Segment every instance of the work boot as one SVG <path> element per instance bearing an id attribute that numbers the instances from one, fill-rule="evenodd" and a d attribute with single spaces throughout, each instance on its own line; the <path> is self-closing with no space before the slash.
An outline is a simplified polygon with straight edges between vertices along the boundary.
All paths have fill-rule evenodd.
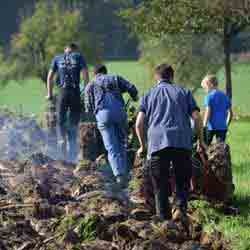
<path id="1" fill-rule="evenodd" d="M 121 189 L 125 189 L 126 188 L 128 183 L 127 182 L 127 177 L 124 175 L 120 175 L 116 177 L 116 181 L 119 186 Z"/>
<path id="2" fill-rule="evenodd" d="M 186 210 L 179 207 L 173 207 L 172 212 L 172 220 L 175 221 L 180 221 L 182 222 L 186 221 L 187 217 Z"/>
<path id="3" fill-rule="evenodd" d="M 67 159 L 67 142 L 66 137 L 62 137 L 58 144 L 59 144 L 59 148 L 60 156 L 61 160 L 62 160 L 66 161 Z"/>

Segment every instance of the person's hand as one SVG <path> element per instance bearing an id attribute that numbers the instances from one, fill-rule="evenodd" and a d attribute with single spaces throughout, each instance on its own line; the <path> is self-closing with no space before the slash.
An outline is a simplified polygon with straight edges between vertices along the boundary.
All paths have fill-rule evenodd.
<path id="1" fill-rule="evenodd" d="M 47 95 L 46 98 L 46 100 L 51 101 L 53 98 L 53 96 L 51 95 Z"/>
<path id="2" fill-rule="evenodd" d="M 132 99 L 134 100 L 132 101 L 137 102 L 139 100 L 139 96 L 138 95 Z"/>
<path id="3" fill-rule="evenodd" d="M 137 152 L 137 156 L 141 158 L 145 155 L 146 151 L 146 148 L 143 146 L 141 146 Z"/>
<path id="4" fill-rule="evenodd" d="M 208 147 L 205 143 L 204 141 L 198 141 L 197 150 L 199 152 L 205 152 L 206 151 Z"/>

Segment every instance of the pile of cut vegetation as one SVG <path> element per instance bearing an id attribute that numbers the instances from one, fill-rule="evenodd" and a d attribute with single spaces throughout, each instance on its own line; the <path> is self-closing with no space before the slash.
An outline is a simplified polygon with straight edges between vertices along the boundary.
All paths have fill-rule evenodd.
<path id="1" fill-rule="evenodd" d="M 95 128 L 90 124 L 81 125 L 81 137 L 82 159 L 77 166 L 46 156 L 43 152 L 31 151 L 23 157 L 0 158 L 0 250 L 7 250 L 47 250 L 62 249 L 83 250 L 87 249 L 100 250 L 192 250 L 196 249 L 209 250 L 229 250 L 229 244 L 224 239 L 221 233 L 215 231 L 208 233 L 203 227 L 204 216 L 202 208 L 194 204 L 190 206 L 188 221 L 175 221 L 159 221 L 138 197 L 134 199 L 140 188 L 140 184 L 137 180 L 141 174 L 133 175 L 129 190 L 122 190 L 115 182 L 106 161 L 105 156 L 98 156 L 102 151 L 102 146 L 98 134 L 93 132 Z M 12 118 L 8 118 L 11 124 L 20 124 Z M 44 131 L 35 124 L 36 131 Z M 100 150 L 93 150 L 94 143 Z M 2 125 L 0 131 L 4 130 L 6 125 Z M 30 140 L 26 140 L 34 143 L 34 139 Z M 27 131 L 21 126 L 22 131 Z M 87 147 L 90 141 L 90 148 Z M 17 130 L 16 126 L 11 125 Z M 8 143 L 6 148 L 8 152 Z"/>

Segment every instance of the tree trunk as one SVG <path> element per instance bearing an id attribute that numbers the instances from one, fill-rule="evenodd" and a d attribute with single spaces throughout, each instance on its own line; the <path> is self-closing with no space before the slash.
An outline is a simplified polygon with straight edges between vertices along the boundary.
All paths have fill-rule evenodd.
<path id="1" fill-rule="evenodd" d="M 229 31 L 228 33 L 228 25 L 225 24 L 224 33 L 224 38 L 223 42 L 225 59 L 224 62 L 225 68 L 226 86 L 226 92 L 228 96 L 232 99 L 232 80 L 231 63 L 231 35 Z"/>

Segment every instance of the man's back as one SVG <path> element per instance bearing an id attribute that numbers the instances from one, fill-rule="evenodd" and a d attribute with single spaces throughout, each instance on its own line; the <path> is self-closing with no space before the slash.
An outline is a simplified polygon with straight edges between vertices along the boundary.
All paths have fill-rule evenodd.
<path id="1" fill-rule="evenodd" d="M 87 66 L 85 60 L 81 54 L 77 52 L 72 52 L 67 54 L 67 53 L 60 55 L 56 56 L 53 61 L 51 67 L 53 72 L 58 72 L 59 78 L 59 83 L 60 85 L 69 84 L 73 84 L 77 86 L 79 85 L 80 81 L 80 73 L 83 68 L 87 68 Z"/>
<path id="2" fill-rule="evenodd" d="M 91 104 L 87 99 L 86 107 L 87 109 L 90 103 L 92 107 L 92 112 L 96 113 L 100 110 L 105 109 L 119 110 L 119 108 L 124 108 L 125 103 L 122 94 L 128 92 L 132 98 L 137 96 L 138 92 L 135 86 L 123 78 L 119 76 L 107 74 L 99 74 L 95 77 L 94 81 L 87 86 L 85 91 L 87 97 L 92 96 Z"/>
<path id="3" fill-rule="evenodd" d="M 206 96 L 205 101 L 205 106 L 210 108 L 211 110 L 211 114 L 210 119 L 208 123 L 208 129 L 211 130 L 227 130 L 227 121 L 228 111 L 231 107 L 231 102 L 228 96 L 223 92 L 219 90 L 215 89 L 216 90 L 213 90 Z"/>
<path id="4" fill-rule="evenodd" d="M 160 150 L 167 147 L 191 149 L 192 145 L 191 139 L 192 133 L 190 122 L 190 118 L 194 110 L 198 109 L 190 91 L 187 90 L 174 84 L 170 84 L 165 82 L 160 82 L 157 86 L 150 91 L 142 100 L 141 107 L 141 111 L 145 113 L 148 127 L 149 149 L 150 153 Z"/>

